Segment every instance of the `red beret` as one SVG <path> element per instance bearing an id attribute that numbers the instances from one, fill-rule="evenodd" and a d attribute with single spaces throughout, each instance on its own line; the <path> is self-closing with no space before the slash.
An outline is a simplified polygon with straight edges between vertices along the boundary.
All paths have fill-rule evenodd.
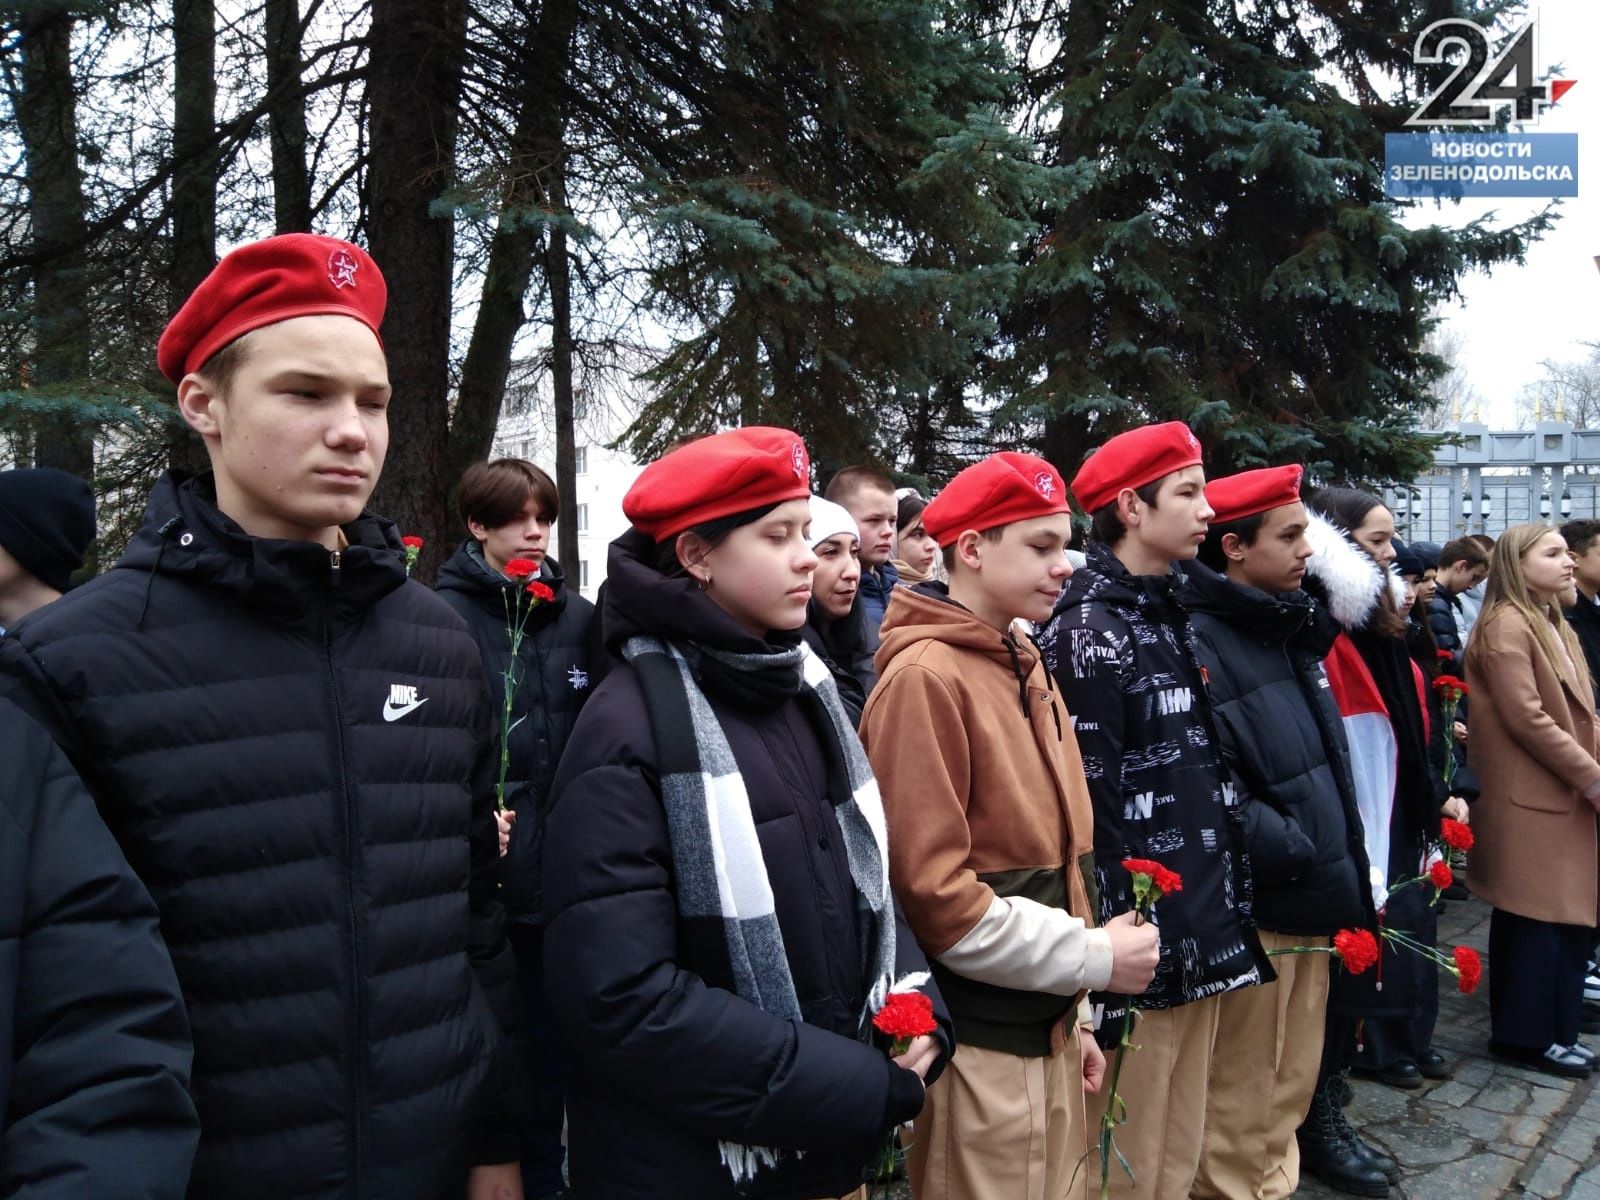
<path id="1" fill-rule="evenodd" d="M 1071 489 L 1085 512 L 1091 514 L 1111 503 L 1124 488 L 1136 489 L 1170 474 L 1202 462 L 1202 450 L 1198 440 L 1186 424 L 1175 421 L 1135 429 L 1113 437 L 1091 455 L 1081 467 L 1072 482 Z"/>
<path id="2" fill-rule="evenodd" d="M 1205 489 L 1206 500 L 1214 510 L 1213 525 L 1226 523 L 1299 502 L 1304 468 L 1298 464 L 1246 471 L 1208 483 Z"/>
<path id="3" fill-rule="evenodd" d="M 366 252 L 347 242 L 318 235 L 295 233 L 270 238 L 238 248 L 223 258 L 193 292 L 162 333 L 156 352 L 161 373 L 175 383 L 202 366 L 212 355 L 249 331 L 292 318 L 313 315 L 344 315 L 360 321 L 377 334 L 386 308 L 387 288 L 379 268 Z"/>
<path id="4" fill-rule="evenodd" d="M 623 499 L 623 511 L 634 527 L 658 543 L 702 523 L 745 511 L 810 496 L 809 457 L 803 440 L 793 431 L 776 427 L 749 426 L 705 437 L 674 450 L 645 468 Z"/>
<path id="5" fill-rule="evenodd" d="M 1065 485 L 1056 469 L 1041 457 L 1017 452 L 999 452 L 960 472 L 923 510 L 922 519 L 926 532 L 943 548 L 953 544 L 962 532 L 969 529 L 979 532 L 1028 519 L 1070 512 L 1070 503 Z"/>

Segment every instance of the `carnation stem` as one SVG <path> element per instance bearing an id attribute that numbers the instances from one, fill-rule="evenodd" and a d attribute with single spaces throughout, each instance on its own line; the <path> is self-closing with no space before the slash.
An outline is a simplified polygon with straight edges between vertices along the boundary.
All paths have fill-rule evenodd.
<path id="1" fill-rule="evenodd" d="M 1126 1051 L 1130 1048 L 1136 1010 L 1133 1005 L 1131 997 L 1126 997 L 1127 1004 L 1121 1035 L 1107 1082 L 1107 1106 L 1102 1118 L 1101 1141 L 1101 1170 L 1100 1193 L 1101 1200 L 1107 1200 L 1109 1193 L 1109 1175 L 1111 1155 L 1115 1145 L 1113 1132 L 1120 1122 L 1116 1114 L 1118 1106 L 1121 1102 L 1117 1090 Z"/>
<path id="2" fill-rule="evenodd" d="M 513 726 L 512 716 L 520 662 L 520 644 L 524 637 L 526 616 L 522 603 L 522 587 L 502 591 L 503 608 L 506 612 L 506 624 L 510 653 L 508 663 L 503 676 L 503 701 L 502 705 L 498 770 L 495 790 L 497 811 L 504 812 L 507 808 L 505 793 L 509 762 L 509 739 Z"/>

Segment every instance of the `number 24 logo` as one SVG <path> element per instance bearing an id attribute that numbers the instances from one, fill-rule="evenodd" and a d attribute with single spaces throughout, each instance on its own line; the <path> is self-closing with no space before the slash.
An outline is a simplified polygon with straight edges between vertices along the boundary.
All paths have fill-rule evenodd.
<path id="1" fill-rule="evenodd" d="M 1577 81 L 1553 79 L 1546 83 L 1536 80 L 1535 23 L 1525 26 L 1503 52 L 1491 59 L 1491 47 L 1486 30 L 1472 21 L 1449 17 L 1432 23 L 1418 35 L 1412 57 L 1418 65 L 1447 64 L 1446 52 L 1452 48 L 1464 49 L 1466 56 L 1408 119 L 1406 125 L 1485 125 L 1493 122 L 1504 105 L 1514 105 L 1514 121 L 1533 121 L 1544 106 L 1555 103 Z"/>

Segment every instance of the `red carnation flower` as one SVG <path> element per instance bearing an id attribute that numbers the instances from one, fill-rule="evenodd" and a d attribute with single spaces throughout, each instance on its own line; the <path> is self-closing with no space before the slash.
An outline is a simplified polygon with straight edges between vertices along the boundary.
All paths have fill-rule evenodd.
<path id="1" fill-rule="evenodd" d="M 1452 661 L 1454 656 L 1451 651 L 1439 648 L 1436 652 L 1438 659 L 1445 661 Z"/>
<path id="2" fill-rule="evenodd" d="M 528 583 L 526 590 L 533 598 L 535 603 L 549 603 L 555 599 L 555 594 L 549 586 L 537 580 Z"/>
<path id="3" fill-rule="evenodd" d="M 1353 974 L 1360 974 L 1375 965 L 1379 957 L 1379 946 L 1371 930 L 1343 930 L 1334 935 L 1333 942 L 1334 952 L 1341 960 L 1346 970 Z"/>
<path id="4" fill-rule="evenodd" d="M 518 581 L 537 575 L 539 570 L 539 565 L 526 558 L 513 558 L 506 563 L 503 569 L 503 574 L 512 579 Z"/>
<path id="5" fill-rule="evenodd" d="M 920 991 L 892 992 L 872 1019 L 873 1027 L 898 1042 L 933 1033 L 937 1027 L 931 999 L 926 993 Z"/>
<path id="6" fill-rule="evenodd" d="M 1458 946 L 1452 950 L 1460 992 L 1473 993 L 1479 985 L 1482 975 L 1481 959 L 1476 951 L 1468 947 Z"/>
<path id="7" fill-rule="evenodd" d="M 406 535 L 401 538 L 403 546 L 412 549 L 421 549 L 424 545 L 424 539 L 415 535 Z"/>
<path id="8" fill-rule="evenodd" d="M 1450 866 L 1445 861 L 1441 860 L 1433 863 L 1429 870 L 1429 878 L 1435 888 L 1441 891 L 1451 886 L 1454 881 Z"/>
<path id="9" fill-rule="evenodd" d="M 1442 674 L 1433 681 L 1433 686 L 1447 702 L 1469 694 L 1471 690 L 1465 681 L 1451 674 Z"/>
<path id="10" fill-rule="evenodd" d="M 1470 850 L 1474 844 L 1474 834 L 1469 826 L 1453 819 L 1444 818 L 1441 823 L 1441 837 L 1443 842 L 1452 849 L 1463 851 Z"/>
<path id="11" fill-rule="evenodd" d="M 1183 890 L 1181 876 L 1155 860 L 1130 858 L 1124 860 L 1122 866 L 1132 874 L 1148 876 L 1153 884 L 1160 892 L 1163 897 Z"/>

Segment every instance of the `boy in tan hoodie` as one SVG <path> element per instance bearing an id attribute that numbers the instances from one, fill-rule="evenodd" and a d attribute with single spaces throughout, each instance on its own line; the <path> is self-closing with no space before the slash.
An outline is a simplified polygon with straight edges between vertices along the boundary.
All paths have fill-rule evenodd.
<path id="1" fill-rule="evenodd" d="M 1006 451 L 960 473 L 923 513 L 925 527 L 942 548 L 950 580 L 895 590 L 885 616 L 876 664 L 881 678 L 863 714 L 862 737 L 880 786 L 889 830 L 891 882 L 904 914 L 926 953 L 955 1022 L 958 1052 L 929 1094 L 908 1152 L 908 1168 L 917 1200 L 1051 1200 L 1088 1194 L 1084 1091 L 1098 1089 L 1106 1066 L 1092 1036 L 1079 1036 L 1088 988 L 1140 993 L 1149 983 L 1157 961 L 1157 932 L 1124 916 L 1094 930 L 1081 860 L 1092 870 L 1092 811 L 1074 733 L 1032 643 L 1016 637 L 1011 622 L 1045 620 L 1071 568 L 1064 554 L 1071 529 L 1067 491 L 1056 469 L 1038 457 Z"/>

